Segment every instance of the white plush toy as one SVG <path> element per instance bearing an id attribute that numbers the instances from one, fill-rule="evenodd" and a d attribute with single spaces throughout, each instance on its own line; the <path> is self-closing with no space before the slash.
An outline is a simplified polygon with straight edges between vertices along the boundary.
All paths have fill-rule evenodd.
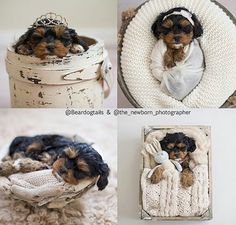
<path id="1" fill-rule="evenodd" d="M 160 144 L 160 142 L 156 139 L 154 139 L 152 143 L 145 146 L 145 150 L 150 154 L 153 156 L 155 161 L 158 165 L 151 170 L 148 174 L 148 178 L 152 178 L 151 177 L 153 173 L 158 167 L 162 166 L 164 170 L 173 171 L 178 170 L 180 173 L 182 170 L 182 166 L 176 161 L 169 159 L 169 156 L 167 152 L 166 151 L 162 151 Z"/>

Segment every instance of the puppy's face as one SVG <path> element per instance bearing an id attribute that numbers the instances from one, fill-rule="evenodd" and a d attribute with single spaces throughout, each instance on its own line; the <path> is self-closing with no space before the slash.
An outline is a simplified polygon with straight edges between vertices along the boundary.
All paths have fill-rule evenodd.
<path id="1" fill-rule="evenodd" d="M 163 150 L 168 152 L 170 160 L 171 159 L 176 160 L 181 162 L 184 161 L 184 160 L 188 154 L 189 153 L 195 151 L 196 147 L 195 142 L 193 139 L 188 137 L 184 134 L 180 132 L 181 133 L 175 133 L 171 134 L 167 133 L 163 140 L 161 141 L 160 142 L 162 149 Z"/>
<path id="2" fill-rule="evenodd" d="M 97 184 L 99 190 L 103 190 L 107 186 L 108 182 L 109 169 L 107 164 L 103 162 L 101 157 L 95 150 L 89 151 L 84 151 L 83 146 L 80 149 L 74 146 L 75 147 L 69 147 L 64 150 L 64 154 L 58 159 L 57 159 L 53 165 L 53 171 L 58 173 L 62 177 L 65 182 L 75 185 L 79 183 L 81 179 L 83 179 L 100 176 L 99 177 Z"/>
<path id="3" fill-rule="evenodd" d="M 193 39 L 201 36 L 203 32 L 200 22 L 199 22 L 194 14 L 193 13 L 191 18 L 194 23 L 194 25 L 190 23 L 188 19 L 181 15 L 170 15 L 171 13 L 183 11 L 183 10 L 189 13 L 187 9 L 179 7 L 180 8 L 174 8 L 164 13 L 161 13 L 153 24 L 152 27 L 152 31 L 156 38 L 159 39 L 161 38 L 166 43 L 167 47 L 174 49 L 177 49 L 185 46 L 189 44 Z"/>
<path id="4" fill-rule="evenodd" d="M 71 37 L 69 29 L 63 26 L 57 25 L 59 26 L 45 28 L 47 27 L 42 27 L 32 28 L 32 32 L 29 32 L 28 40 L 28 44 L 29 44 L 35 56 L 40 58 L 43 59 L 48 55 L 55 55 L 61 58 L 67 55 L 72 45 L 72 37 Z"/>
<path id="5" fill-rule="evenodd" d="M 171 16 L 165 19 L 161 24 L 160 30 L 161 34 L 160 33 L 160 38 L 162 38 L 169 48 L 172 48 L 177 49 L 183 47 L 187 45 L 192 41 L 193 37 L 193 27 L 192 25 L 187 19 L 180 15 L 171 15 Z"/>

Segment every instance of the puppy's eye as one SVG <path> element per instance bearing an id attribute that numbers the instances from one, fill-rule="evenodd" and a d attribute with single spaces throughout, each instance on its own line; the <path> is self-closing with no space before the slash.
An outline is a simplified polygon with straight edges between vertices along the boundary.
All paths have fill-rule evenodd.
<path id="1" fill-rule="evenodd" d="M 173 149 L 175 145 L 172 143 L 171 143 L 167 145 L 168 150 L 169 149 Z"/>
<path id="2" fill-rule="evenodd" d="M 70 45 L 71 43 L 71 41 L 70 37 L 61 37 L 60 39 L 62 43 L 66 46 Z"/>
<path id="3" fill-rule="evenodd" d="M 188 25 L 182 28 L 182 29 L 185 33 L 189 33 L 193 30 L 191 25 Z"/>
<path id="4" fill-rule="evenodd" d="M 85 178 L 89 176 L 90 175 L 82 171 L 78 170 L 74 170 L 74 175 L 76 178 L 77 179 L 81 179 Z"/>
<path id="5" fill-rule="evenodd" d="M 40 42 L 42 40 L 42 36 L 37 35 L 33 35 L 35 36 L 32 36 L 33 41 L 38 42 Z"/>

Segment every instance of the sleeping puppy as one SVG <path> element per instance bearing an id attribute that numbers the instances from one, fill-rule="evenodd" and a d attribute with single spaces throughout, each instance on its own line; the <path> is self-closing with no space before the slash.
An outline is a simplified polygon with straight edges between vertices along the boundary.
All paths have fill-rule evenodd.
<path id="1" fill-rule="evenodd" d="M 99 190 L 103 190 L 108 184 L 109 168 L 107 164 L 103 160 L 100 154 L 90 145 L 86 143 L 81 143 L 60 135 L 38 135 L 33 137 L 21 136 L 15 138 L 12 142 L 9 148 L 9 153 L 11 160 L 6 160 L 0 164 L 0 175 L 7 176 L 13 173 L 20 172 L 30 172 L 47 168 L 48 167 L 53 169 L 53 174 L 61 176 L 65 182 L 75 185 L 79 183 L 81 179 L 96 177 L 99 177 L 97 184 Z M 14 164 L 19 159 L 21 164 L 16 172 Z M 21 160 L 27 160 L 23 164 Z"/>
<path id="2" fill-rule="evenodd" d="M 178 162 L 181 164 L 183 170 L 180 174 L 180 181 L 182 185 L 182 187 L 186 188 L 191 186 L 194 182 L 194 178 L 193 173 L 189 166 L 190 160 L 190 153 L 194 152 L 196 148 L 195 140 L 187 136 L 181 132 L 177 133 L 167 133 L 165 137 L 160 142 L 160 143 L 162 150 L 167 152 L 169 156 L 169 158 Z M 151 178 L 152 183 L 157 183 L 162 179 L 162 175 L 163 171 L 157 169 Z"/>
<path id="3" fill-rule="evenodd" d="M 43 60 L 48 56 L 54 55 L 60 58 L 65 57 L 69 52 L 74 54 L 81 53 L 88 50 L 89 47 L 87 43 L 80 38 L 74 29 L 69 28 L 58 20 L 48 17 L 50 18 L 44 18 L 35 22 L 19 39 L 13 47 L 14 47 L 16 53 L 24 55 L 33 55 Z"/>
<path id="4" fill-rule="evenodd" d="M 157 40 L 158 40 L 151 53 L 151 68 L 153 76 L 159 81 L 161 82 L 161 90 L 168 95 L 169 95 L 178 100 L 181 100 L 193 90 L 200 81 L 203 74 L 203 65 L 204 61 L 203 54 L 197 39 L 203 34 L 202 26 L 194 14 L 190 13 L 186 8 L 174 8 L 166 12 L 159 15 L 152 26 L 152 31 Z"/>

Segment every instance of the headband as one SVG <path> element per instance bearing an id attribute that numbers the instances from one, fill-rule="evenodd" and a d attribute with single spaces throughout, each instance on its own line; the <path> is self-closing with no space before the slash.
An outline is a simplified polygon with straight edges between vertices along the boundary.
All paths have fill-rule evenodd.
<path id="1" fill-rule="evenodd" d="M 184 17 L 194 26 L 194 22 L 191 17 L 192 17 L 192 14 L 191 13 L 184 10 L 180 10 L 182 11 L 177 12 L 179 11 L 176 11 L 170 14 L 166 15 L 163 19 L 164 20 L 168 17 L 172 15 L 182 15 Z"/>

